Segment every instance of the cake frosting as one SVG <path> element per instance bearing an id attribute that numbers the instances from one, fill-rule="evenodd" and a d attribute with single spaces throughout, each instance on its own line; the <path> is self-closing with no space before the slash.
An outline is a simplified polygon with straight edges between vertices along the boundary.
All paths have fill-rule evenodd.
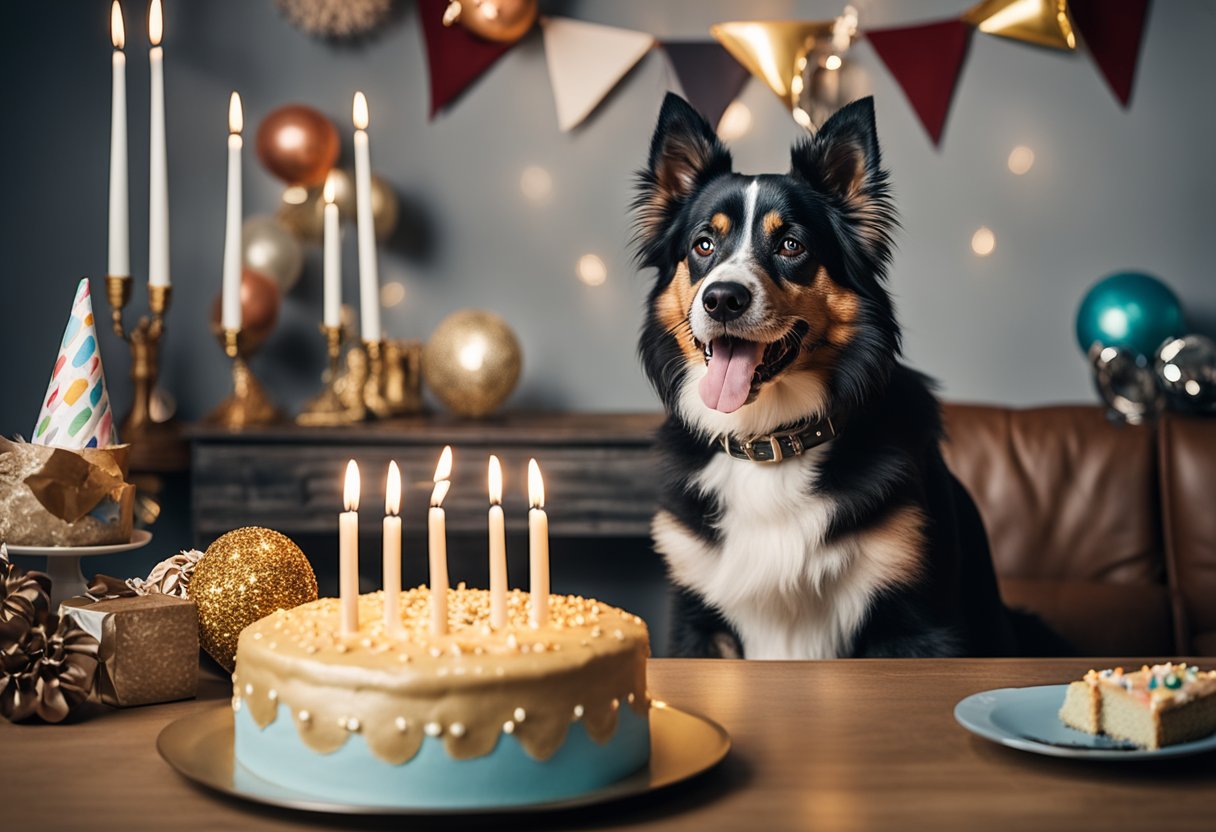
<path id="1" fill-rule="evenodd" d="M 386 805 L 498 805 L 558 799 L 620 778 L 644 766 L 650 754 L 645 666 L 649 648 L 647 627 L 639 617 L 589 598 L 551 595 L 549 624 L 535 628 L 528 622 L 528 594 L 517 590 L 508 594 L 506 627 L 489 626 L 489 592 L 461 586 L 448 592 L 448 633 L 431 635 L 429 590 L 423 587 L 402 592 L 400 626 L 390 627 L 383 620 L 384 595 L 378 592 L 359 597 L 359 632 L 341 635 L 339 600 L 328 598 L 274 613 L 246 628 L 239 637 L 234 677 L 235 745 L 237 761 L 253 774 L 271 782 L 325 797 Z M 473 788 L 461 778 L 470 775 L 503 788 Z M 352 777 L 352 764 L 363 772 Z"/>

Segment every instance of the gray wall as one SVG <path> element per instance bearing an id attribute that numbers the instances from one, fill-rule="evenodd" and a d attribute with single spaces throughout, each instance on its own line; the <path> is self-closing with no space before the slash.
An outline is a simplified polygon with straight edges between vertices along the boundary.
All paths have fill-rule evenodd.
<path id="1" fill-rule="evenodd" d="M 382 278 L 406 283 L 407 301 L 384 314 L 393 335 L 425 338 L 443 315 L 467 305 L 496 309 L 515 326 L 525 347 L 526 369 L 513 404 L 585 410 L 654 408 L 656 402 L 638 370 L 633 346 L 646 279 L 634 273 L 626 250 L 630 173 L 642 160 L 659 102 L 671 76 L 662 54 L 650 54 L 584 127 L 568 135 L 557 130 L 539 33 L 526 38 L 445 114 L 428 122 L 426 68 L 413 3 L 378 37 L 358 47 L 334 47 L 309 38 L 280 18 L 271 0 L 167 0 L 166 30 L 174 302 L 165 357 L 166 381 L 188 418 L 204 413 L 225 393 L 226 367 L 202 313 L 218 289 L 223 230 L 225 111 L 229 90 L 241 90 L 250 126 L 276 106 L 298 99 L 324 110 L 341 126 L 348 159 L 351 91 L 364 88 L 373 108 L 373 165 L 401 192 L 427 245 L 399 245 L 382 253 Z M 1209 3 L 1167 2 L 1152 7 L 1131 110 L 1120 110 L 1089 59 L 975 36 L 940 151 L 932 148 L 894 81 L 864 42 L 853 55 L 877 101 L 881 133 L 904 221 L 892 283 L 906 329 L 909 360 L 941 379 L 947 397 L 1027 403 L 1092 398 L 1085 365 L 1072 342 L 1071 318 L 1084 287 L 1110 270 L 1142 267 L 1170 281 L 1201 327 L 1216 319 L 1216 284 L 1210 277 L 1208 192 L 1213 184 L 1207 153 L 1216 124 L 1209 83 L 1216 75 L 1216 14 Z M 107 2 L 27 2 L 10 7 L 3 61 L 5 192 L 0 353 L 6 357 L 0 431 L 30 432 L 77 277 L 104 274 L 109 90 Z M 673 37 L 703 37 L 713 21 L 747 16 L 824 18 L 839 11 L 834 2 L 635 2 L 546 4 L 550 11 Z M 256 362 L 280 401 L 294 407 L 314 391 L 321 365 L 319 259 L 312 252 L 302 284 L 287 298 L 280 327 Z M 143 3 L 128 3 L 134 269 L 146 265 L 146 64 Z M 756 117 L 754 130 L 734 146 L 743 171 L 781 170 L 797 130 L 769 90 L 752 81 L 742 97 Z M 860 2 L 863 27 L 957 14 L 967 4 L 955 1 Z M 246 212 L 270 212 L 282 188 L 246 153 Z M 556 190 L 548 204 L 532 205 L 518 191 L 519 170 L 534 162 L 551 170 Z M 120 412 L 127 401 L 125 348 L 103 332 L 103 352 Z M 574 279 L 574 262 L 587 251 L 608 262 L 609 282 L 593 290 Z M 1035 149 L 1037 165 L 1020 179 L 1006 171 L 1005 156 L 1019 142 Z M 969 252 L 970 235 L 982 223 L 996 230 L 997 251 L 985 260 Z M 346 292 L 353 299 L 356 286 L 353 238 L 346 241 Z"/>

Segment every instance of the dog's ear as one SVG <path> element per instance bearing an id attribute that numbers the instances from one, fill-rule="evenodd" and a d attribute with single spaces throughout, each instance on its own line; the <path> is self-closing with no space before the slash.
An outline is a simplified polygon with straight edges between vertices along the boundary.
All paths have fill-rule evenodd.
<path id="1" fill-rule="evenodd" d="M 731 156 L 706 120 L 680 96 L 668 92 L 663 103 L 655 132 L 652 139 L 648 167 L 638 173 L 637 194 L 633 204 L 636 245 L 639 259 L 643 265 L 658 265 L 671 223 L 684 203 L 696 189 L 718 175 L 729 173 L 732 168 Z"/>
<path id="2" fill-rule="evenodd" d="M 799 142 L 791 150 L 792 174 L 801 178 L 832 201 L 844 214 L 849 224 L 856 231 L 861 250 L 857 252 L 876 265 L 882 265 L 889 257 L 892 233 L 897 223 L 889 193 L 887 173 L 882 169 L 872 96 L 850 103 L 833 114 L 815 135 Z"/>

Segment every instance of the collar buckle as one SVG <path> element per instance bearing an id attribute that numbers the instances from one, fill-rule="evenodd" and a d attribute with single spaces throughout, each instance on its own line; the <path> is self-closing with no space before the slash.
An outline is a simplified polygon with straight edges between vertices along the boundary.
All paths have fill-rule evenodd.
<path id="1" fill-rule="evenodd" d="M 801 430 L 777 433 L 742 440 L 734 439 L 728 435 L 722 436 L 720 441 L 724 451 L 732 457 L 762 464 L 776 464 L 790 458 L 799 456 L 811 449 L 828 441 L 838 434 L 830 419 L 825 419 Z"/>

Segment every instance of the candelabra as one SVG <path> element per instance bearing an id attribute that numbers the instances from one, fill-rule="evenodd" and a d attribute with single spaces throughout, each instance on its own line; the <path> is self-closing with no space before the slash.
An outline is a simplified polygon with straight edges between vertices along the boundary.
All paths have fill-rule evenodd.
<path id="1" fill-rule="evenodd" d="M 233 393 L 205 418 L 207 423 L 237 430 L 248 427 L 270 424 L 281 420 L 282 416 L 248 366 L 247 360 L 260 344 L 260 340 L 250 338 L 245 332 L 239 329 L 219 328 L 216 333 L 224 352 L 232 361 Z"/>
<path id="2" fill-rule="evenodd" d="M 310 426 L 337 426 L 355 423 L 364 420 L 366 412 L 361 393 L 364 379 L 355 381 L 360 394 L 352 397 L 345 391 L 351 382 L 341 372 L 342 345 L 344 338 L 342 327 L 323 325 L 319 327 L 327 342 L 328 367 L 323 377 L 324 388 L 321 393 L 308 403 L 305 408 L 295 419 L 298 424 Z"/>

